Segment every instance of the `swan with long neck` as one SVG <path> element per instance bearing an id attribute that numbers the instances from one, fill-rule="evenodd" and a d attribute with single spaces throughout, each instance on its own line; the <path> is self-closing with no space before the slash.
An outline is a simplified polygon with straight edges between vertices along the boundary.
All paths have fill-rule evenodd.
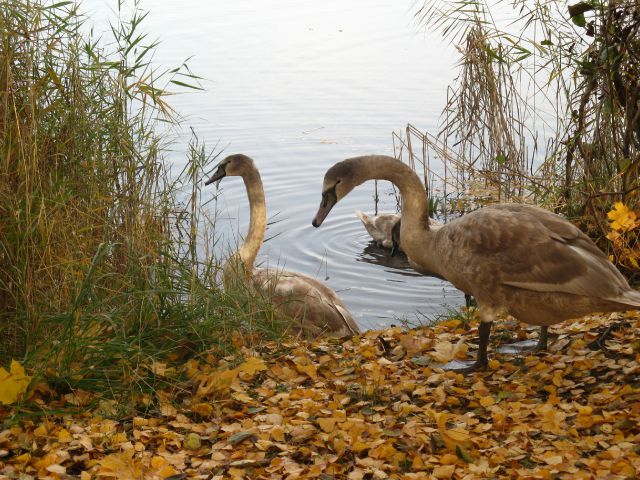
<path id="1" fill-rule="evenodd" d="M 297 273 L 277 269 L 254 269 L 254 263 L 263 242 L 267 223 L 264 191 L 260 175 L 252 159 L 244 154 L 235 154 L 227 157 L 219 163 L 216 172 L 204 185 L 208 185 L 228 176 L 240 176 L 244 182 L 250 204 L 250 223 L 249 230 L 244 242 L 237 251 L 233 253 L 222 269 L 225 288 L 234 288 L 238 281 L 242 284 L 248 283 L 272 301 L 279 311 L 292 321 L 291 330 L 295 333 L 312 339 L 322 335 L 341 337 L 359 334 L 359 329 L 347 308 L 334 291 L 314 278 Z"/>
<path id="2" fill-rule="evenodd" d="M 402 221 L 400 231 L 402 246 L 407 256 L 424 270 L 443 277 L 459 289 L 474 296 L 478 304 L 480 316 L 479 347 L 476 361 L 464 370 L 480 368 L 487 364 L 487 347 L 492 321 L 500 314 L 508 314 L 526 323 L 545 327 L 591 313 L 640 309 L 640 293 L 630 288 L 625 278 L 589 238 L 574 225 L 561 217 L 539 207 L 517 204 L 493 205 L 467 214 L 436 229 L 430 227 L 428 219 L 428 204 L 423 185 L 413 170 L 395 158 L 381 155 L 373 155 L 348 159 L 334 165 L 325 174 L 320 207 L 312 223 L 316 227 L 320 226 L 335 204 L 357 186 L 370 179 L 388 180 L 398 186 L 402 199 Z"/>

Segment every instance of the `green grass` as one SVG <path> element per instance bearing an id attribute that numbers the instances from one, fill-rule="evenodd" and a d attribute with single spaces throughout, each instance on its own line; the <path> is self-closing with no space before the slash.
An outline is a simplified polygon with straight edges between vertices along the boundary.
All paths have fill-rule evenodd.
<path id="1" fill-rule="evenodd" d="M 112 25 L 112 40 L 99 42 L 82 32 L 88 31 L 76 5 L 67 1 L 48 6 L 44 1 L 0 0 L 0 366 L 14 358 L 26 362 L 28 369 L 62 389 L 80 389 L 115 393 L 155 389 L 167 380 L 154 376 L 147 367 L 154 360 L 178 362 L 207 350 L 225 354 L 233 349 L 232 337 L 239 333 L 254 339 L 278 339 L 283 328 L 269 302 L 248 291 L 227 295 L 218 286 L 219 262 L 209 254 L 213 249 L 216 221 L 207 217 L 201 189 L 203 177 L 215 159 L 194 136 L 185 157 L 185 170 L 176 178 L 168 174 L 166 132 L 178 124 L 177 116 L 166 99 L 175 90 L 201 88 L 186 64 L 176 69 L 159 70 L 150 62 L 157 42 L 149 41 L 139 28 L 145 16 L 135 5 L 131 17 Z"/>

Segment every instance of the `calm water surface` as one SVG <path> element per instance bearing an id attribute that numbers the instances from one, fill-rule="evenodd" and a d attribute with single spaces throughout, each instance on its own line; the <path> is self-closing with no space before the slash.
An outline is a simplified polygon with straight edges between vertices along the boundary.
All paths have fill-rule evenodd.
<path id="1" fill-rule="evenodd" d="M 409 121 L 421 129 L 435 132 L 456 58 L 454 49 L 414 25 L 412 2 L 336 0 L 314 1 L 306 0 L 182 1 L 159 0 L 141 4 L 151 11 L 144 27 L 151 37 L 163 40 L 155 59 L 160 65 L 174 66 L 193 55 L 189 63 L 194 73 L 204 77 L 206 92 L 176 96 L 172 105 L 188 118 L 184 125 L 193 127 L 210 148 L 218 143 L 223 155 L 240 152 L 253 156 L 261 171 L 265 187 L 270 225 L 259 259 L 263 265 L 280 266 L 325 280 L 346 302 L 362 328 L 376 328 L 406 319 L 411 321 L 440 314 L 448 307 L 463 303 L 463 296 L 446 282 L 416 274 L 403 261 L 372 245 L 367 233 L 353 213 L 355 209 L 373 211 L 373 181 L 362 186 L 336 206 L 321 228 L 315 230 L 310 223 L 319 204 L 324 171 L 334 163 L 348 157 L 372 153 L 393 154 L 391 132 L 401 130 Z M 235 245 L 246 230 L 249 216 L 244 187 L 240 178 L 224 179 L 219 200 L 210 207 L 218 210 L 217 232 L 222 238 L 220 245 Z M 112 8 L 101 0 L 88 0 L 82 4 L 98 27 Z M 382 185 L 382 211 L 395 211 L 395 200 L 388 185 Z M 176 166 L 184 160 L 180 151 L 173 156 Z"/>

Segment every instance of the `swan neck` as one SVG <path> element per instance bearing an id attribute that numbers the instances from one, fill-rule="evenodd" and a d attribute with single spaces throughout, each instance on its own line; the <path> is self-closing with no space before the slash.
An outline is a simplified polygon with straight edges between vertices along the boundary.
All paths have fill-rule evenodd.
<path id="1" fill-rule="evenodd" d="M 406 225 L 417 226 L 425 230 L 429 230 L 429 222 L 427 193 L 417 174 L 408 166 L 393 157 L 381 156 L 364 157 L 363 165 L 357 171 L 366 172 L 363 181 L 371 179 L 380 179 L 390 181 L 399 189 L 402 201 L 402 228 Z"/>
<path id="2" fill-rule="evenodd" d="M 250 209 L 250 221 L 248 233 L 244 242 L 234 256 L 239 257 L 247 271 L 252 271 L 256 257 L 262 245 L 264 239 L 266 227 L 266 207 L 263 186 L 259 172 L 253 169 L 242 176 L 246 189 L 249 201 Z"/>

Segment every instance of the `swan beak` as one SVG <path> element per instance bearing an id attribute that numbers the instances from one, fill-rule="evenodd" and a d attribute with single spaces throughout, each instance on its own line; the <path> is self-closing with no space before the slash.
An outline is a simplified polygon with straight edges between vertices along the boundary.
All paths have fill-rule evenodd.
<path id="1" fill-rule="evenodd" d="M 333 207 L 337 202 L 337 197 L 335 193 L 335 189 L 333 188 L 323 193 L 321 203 L 317 213 L 312 223 L 315 228 L 319 227 L 330 212 Z"/>
<path id="2" fill-rule="evenodd" d="M 209 185 L 215 182 L 219 181 L 226 176 L 225 166 L 224 165 L 220 165 L 217 170 L 211 178 L 205 182 L 205 186 Z"/>

